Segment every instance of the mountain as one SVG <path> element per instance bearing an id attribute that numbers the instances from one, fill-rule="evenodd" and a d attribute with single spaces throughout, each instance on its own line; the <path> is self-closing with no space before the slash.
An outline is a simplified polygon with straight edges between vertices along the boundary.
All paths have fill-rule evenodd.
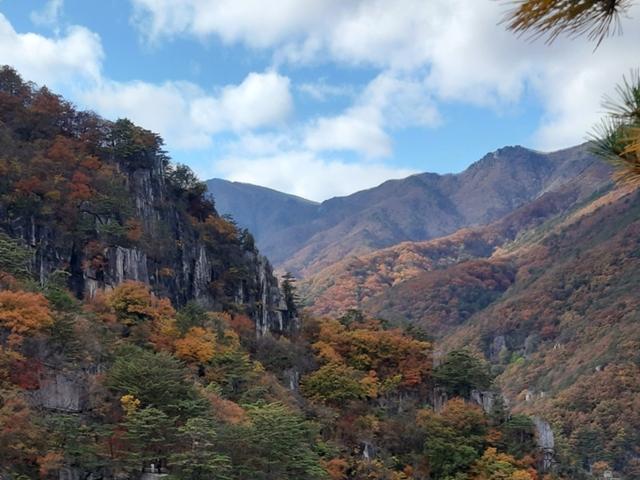
<path id="1" fill-rule="evenodd" d="M 109 121 L 78 109 L 48 90 L 23 81 L 12 68 L 0 68 L 0 479 L 77 479 L 134 480 L 149 478 L 255 480 L 401 479 L 470 478 L 487 478 L 498 470 L 503 478 L 534 480 L 549 468 L 539 450 L 540 430 L 532 418 L 512 415 L 507 408 L 491 409 L 488 402 L 501 396 L 485 362 L 465 350 L 453 353 L 434 366 L 433 343 L 408 329 L 392 328 L 377 320 L 356 315 L 341 319 L 297 318 L 293 284 L 285 279 L 281 290 L 268 262 L 255 248 L 253 236 L 218 214 L 203 185 L 186 166 L 173 166 L 162 148 L 162 138 L 125 119 Z"/>
<path id="2" fill-rule="evenodd" d="M 255 202 L 263 203 L 253 220 L 263 240 L 278 241 L 277 224 L 290 242 L 306 241 L 300 259 L 317 248 L 321 258 L 305 267 L 313 274 L 297 284 L 314 304 L 298 317 L 295 286 L 288 278 L 280 288 L 267 259 L 256 250 L 252 234 L 219 215 L 204 186 L 187 167 L 173 166 L 163 151 L 161 138 L 123 118 L 114 122 L 78 110 L 58 96 L 24 81 L 11 68 L 2 68 L 0 78 L 0 478 L 144 478 L 167 474 L 174 478 L 341 479 L 386 478 L 425 480 L 442 478 L 585 479 L 608 469 L 627 478 L 640 478 L 640 341 L 637 287 L 640 280 L 640 192 L 609 184 L 609 168 L 588 155 L 583 147 L 546 155 L 514 146 L 489 155 L 460 175 L 420 175 L 319 204 L 250 185 L 212 182 L 210 188 L 224 197 L 217 203 L 246 215 Z M 373 251 L 374 245 L 411 235 L 440 237 L 397 243 Z M 370 238 L 357 255 L 356 239 Z M 307 239 L 293 235 L 319 229 Z M 329 265 L 340 252 L 352 254 Z"/>
<path id="3" fill-rule="evenodd" d="M 555 436 L 557 462 L 570 466 L 569 478 L 581 478 L 579 472 L 599 461 L 616 470 L 627 472 L 625 478 L 638 478 L 640 431 L 640 326 L 637 319 L 640 306 L 636 293 L 640 266 L 640 192 L 631 188 L 607 188 L 575 204 L 553 191 L 495 223 L 428 242 L 402 244 L 338 264 L 319 279 L 311 277 L 311 292 L 321 292 L 311 309 L 322 314 L 344 308 L 362 308 L 363 313 L 396 325 L 409 325 L 435 340 L 440 355 L 462 347 L 472 348 L 489 361 L 508 402 L 515 411 L 549 419 Z M 316 285 L 324 280 L 325 291 Z"/>
<path id="4" fill-rule="evenodd" d="M 583 194 L 583 179 L 579 176 L 556 191 L 548 192 L 497 221 L 487 225 L 462 229 L 451 235 L 421 242 L 405 242 L 360 256 L 349 257 L 325 268 L 302 281 L 303 296 L 311 305 L 312 311 L 317 314 L 339 314 L 349 309 L 361 309 L 372 299 L 384 293 L 392 297 L 392 287 L 434 270 L 442 270 L 466 260 L 488 258 L 503 245 L 515 239 L 540 224 L 574 208 Z M 414 298 L 406 302 L 399 300 L 395 302 L 408 310 L 412 308 L 420 309 L 424 302 L 419 299 Z"/>
<path id="5" fill-rule="evenodd" d="M 9 68 L 0 69 L 0 139 L 2 150 L 0 161 L 0 231 L 28 247 L 32 257 L 29 270 L 37 273 L 41 286 L 55 271 L 63 275 L 67 285 L 78 298 L 91 298 L 128 280 L 142 282 L 151 286 L 156 293 L 169 297 L 178 306 L 194 301 L 215 309 L 234 307 L 249 314 L 262 329 L 282 326 L 285 312 L 277 281 L 266 258 L 261 255 L 245 235 L 220 216 L 204 195 L 206 188 L 187 167 L 174 167 L 163 152 L 161 137 L 126 120 L 107 121 L 90 112 L 77 111 L 72 105 L 45 88 L 35 89 Z"/>
<path id="6" fill-rule="evenodd" d="M 221 210 L 234 216 L 241 226 L 251 225 L 253 221 L 246 213 L 254 206 L 271 212 L 272 223 L 266 222 L 259 226 L 261 233 L 257 243 L 279 268 L 292 271 L 296 275 L 307 277 L 334 263 L 352 255 L 360 255 L 406 241 L 419 241 L 445 236 L 462 228 L 490 223 L 548 192 L 555 191 L 578 176 L 582 178 L 579 197 L 584 199 L 608 180 L 609 168 L 589 154 L 587 145 L 569 149 L 551 153 L 541 153 L 521 147 L 505 147 L 487 155 L 460 174 L 439 175 L 430 173 L 414 175 L 405 179 L 388 181 L 379 186 L 344 197 L 333 198 L 316 205 L 290 199 L 295 205 L 292 216 L 274 214 L 282 206 L 282 197 L 270 197 L 276 199 L 274 203 L 246 206 L 247 198 L 240 199 L 238 195 L 248 190 L 225 189 L 217 192 L 218 205 L 229 206 L 229 211 Z M 268 198 L 260 197 L 267 203 Z"/>
<path id="7" fill-rule="evenodd" d="M 274 237 L 279 231 L 308 221 L 317 215 L 319 204 L 315 202 L 267 188 L 240 182 L 232 182 L 221 179 L 211 179 L 206 182 L 208 192 L 214 199 L 217 209 L 221 214 L 230 215 L 241 227 L 246 228 L 254 235 L 258 245 L 274 243 Z"/>

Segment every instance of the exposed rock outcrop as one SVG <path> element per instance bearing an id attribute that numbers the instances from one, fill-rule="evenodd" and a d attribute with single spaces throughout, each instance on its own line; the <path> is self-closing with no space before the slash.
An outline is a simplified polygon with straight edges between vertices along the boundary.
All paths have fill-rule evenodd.
<path id="1" fill-rule="evenodd" d="M 540 417 L 534 416 L 532 418 L 536 433 L 536 441 L 542 456 L 542 471 L 547 472 L 552 468 L 553 464 L 555 443 L 553 431 L 549 423 Z"/>
<path id="2" fill-rule="evenodd" d="M 123 184 L 120 198 L 107 197 L 109 193 L 93 192 L 95 196 L 104 196 L 110 202 L 121 201 L 129 215 L 129 219 L 123 218 L 119 210 L 108 206 L 98 213 L 78 203 L 73 212 L 82 222 L 82 234 L 62 229 L 59 222 L 48 222 L 34 216 L 25 216 L 18 212 L 0 212 L 0 228 L 11 236 L 20 238 L 35 251 L 32 271 L 37 272 L 40 282 L 44 284 L 52 271 L 61 270 L 67 271 L 69 287 L 80 298 L 93 296 L 101 290 L 108 290 L 128 279 L 147 283 L 160 295 L 170 297 L 177 307 L 193 299 L 209 309 L 231 308 L 246 312 L 255 322 L 258 335 L 271 331 L 284 332 L 293 327 L 290 323 L 277 281 L 268 260 L 255 249 L 252 240 L 244 241 L 243 235 L 250 237 L 248 233 L 236 230 L 210 206 L 202 213 L 204 199 L 183 189 L 170 178 L 172 171 L 160 147 L 156 144 L 148 146 L 134 159 L 120 157 L 116 148 L 99 154 L 102 162 L 114 168 Z M 135 224 L 138 230 L 137 235 L 129 235 L 127 228 Z M 192 214 L 194 198 L 201 210 Z M 107 128 L 116 128 L 107 122 Z"/>

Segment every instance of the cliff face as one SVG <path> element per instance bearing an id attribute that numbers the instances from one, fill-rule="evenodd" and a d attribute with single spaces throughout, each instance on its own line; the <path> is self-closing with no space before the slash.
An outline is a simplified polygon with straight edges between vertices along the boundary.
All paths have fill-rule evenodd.
<path id="1" fill-rule="evenodd" d="M 73 292 L 80 298 L 93 296 L 100 290 L 109 289 L 128 279 L 149 283 L 158 294 L 170 297 L 177 307 L 193 300 L 211 309 L 227 309 L 247 313 L 256 323 L 258 332 L 283 331 L 289 328 L 285 306 L 269 262 L 255 248 L 252 236 L 219 216 L 212 203 L 204 198 L 205 188 L 186 167 L 172 167 L 162 149 L 162 139 L 124 120 L 108 122 L 90 113 L 79 112 L 63 100 L 44 89 L 36 90 L 22 83 L 16 75 L 4 70 L 0 78 L 0 171 L 5 174 L 0 184 L 0 229 L 31 247 L 34 252 L 32 268 L 43 285 L 53 271 L 63 271 Z"/>

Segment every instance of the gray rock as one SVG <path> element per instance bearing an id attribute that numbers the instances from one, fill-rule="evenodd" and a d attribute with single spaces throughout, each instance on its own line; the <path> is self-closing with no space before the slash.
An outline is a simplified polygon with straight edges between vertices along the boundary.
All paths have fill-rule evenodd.
<path id="1" fill-rule="evenodd" d="M 541 466 L 543 472 L 548 472 L 553 466 L 555 443 L 553 431 L 549 423 L 541 417 L 533 416 L 532 420 L 534 424 L 536 435 L 536 443 L 543 456 L 542 464 Z"/>
<path id="2" fill-rule="evenodd" d="M 64 372 L 56 369 L 46 368 L 39 379 L 40 387 L 31 394 L 32 399 L 35 404 L 41 407 L 48 409 L 74 413 L 77 413 L 85 410 L 88 403 L 88 382 L 85 373 L 71 372 Z"/>

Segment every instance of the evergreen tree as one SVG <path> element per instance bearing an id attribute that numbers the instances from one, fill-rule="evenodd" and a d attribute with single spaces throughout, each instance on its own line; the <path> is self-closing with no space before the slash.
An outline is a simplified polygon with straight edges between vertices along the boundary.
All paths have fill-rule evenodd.
<path id="1" fill-rule="evenodd" d="M 437 384 L 445 388 L 448 394 L 465 398 L 469 398 L 472 390 L 485 390 L 491 387 L 492 377 L 488 365 L 475 357 L 466 349 L 452 351 L 447 355 L 442 363 L 433 370 L 433 377 Z"/>
<path id="2" fill-rule="evenodd" d="M 198 417 L 187 420 L 185 424 L 178 428 L 179 451 L 170 455 L 170 464 L 176 478 L 187 480 L 231 480 L 231 465 L 229 457 L 219 452 L 217 448 L 217 432 L 211 419 Z"/>
<path id="3" fill-rule="evenodd" d="M 170 415 L 188 416 L 202 409 L 194 388 L 186 380 L 187 371 L 181 362 L 165 352 L 155 353 L 136 347 L 131 346 L 120 350 L 119 354 L 107 377 L 107 385 L 121 395 L 131 395 L 141 402 L 143 408 L 154 407 Z"/>
<path id="4" fill-rule="evenodd" d="M 298 307 L 300 300 L 297 294 L 296 280 L 292 273 L 286 272 L 282 278 L 282 290 L 289 318 L 293 318 L 297 317 L 298 313 Z"/>
<path id="5" fill-rule="evenodd" d="M 169 453 L 173 450 L 176 438 L 175 420 L 157 408 L 148 407 L 135 410 L 128 414 L 122 424 L 126 431 L 127 448 L 125 452 L 126 463 L 133 471 L 139 471 L 153 464 L 159 468 L 164 468 Z"/>
<path id="6" fill-rule="evenodd" d="M 312 430 L 304 419 L 291 411 L 281 403 L 259 403 L 246 406 L 250 424 L 228 429 L 220 444 L 227 447 L 234 466 L 234 474 L 236 479 L 269 480 L 310 480 L 326 478 L 326 473 L 320 465 L 319 458 L 312 446 L 313 442 Z"/>

